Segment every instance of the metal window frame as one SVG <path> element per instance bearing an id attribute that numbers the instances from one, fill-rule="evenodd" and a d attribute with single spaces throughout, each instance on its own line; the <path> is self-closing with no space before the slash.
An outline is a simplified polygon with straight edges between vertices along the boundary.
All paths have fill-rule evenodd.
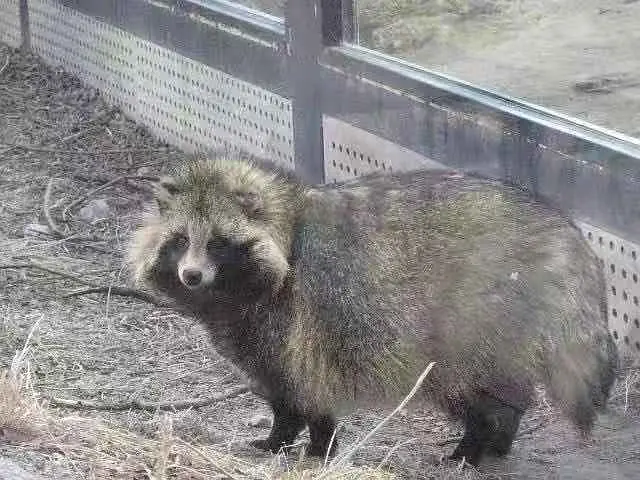
<path id="1" fill-rule="evenodd" d="M 633 241 L 640 240 L 640 140 L 636 139 L 436 73 L 382 54 L 351 45 L 326 48 L 321 60 L 324 66 L 322 83 L 325 94 L 322 103 L 325 114 L 338 118 L 446 165 L 515 182 L 549 198 L 574 216 L 589 223 L 606 227 L 610 232 Z"/>
<path id="2" fill-rule="evenodd" d="M 445 164 L 521 183 L 534 191 L 551 197 L 572 214 L 633 241 L 640 239 L 640 140 L 626 136 L 401 60 L 357 45 L 357 0 L 286 0 L 283 19 L 225 0 L 57 0 L 63 4 L 186 56 L 292 100 L 295 158 L 296 169 L 307 181 L 324 182 L 322 117 L 326 115 L 342 120 Z M 19 0 L 24 48 L 29 43 L 28 0 Z"/>

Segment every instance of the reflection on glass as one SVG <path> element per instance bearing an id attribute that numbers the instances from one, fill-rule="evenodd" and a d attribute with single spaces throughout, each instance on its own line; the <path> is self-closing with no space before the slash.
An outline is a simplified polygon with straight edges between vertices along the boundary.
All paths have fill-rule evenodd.
<path id="1" fill-rule="evenodd" d="M 282 18 L 284 17 L 284 6 L 285 0 L 232 0 L 233 2 L 253 9 L 258 10 L 271 15 Z"/>
<path id="2" fill-rule="evenodd" d="M 549 108 L 636 137 L 640 137 L 640 28 L 640 1 L 628 0 L 357 0 L 357 6 L 360 44 L 481 86 Z"/>

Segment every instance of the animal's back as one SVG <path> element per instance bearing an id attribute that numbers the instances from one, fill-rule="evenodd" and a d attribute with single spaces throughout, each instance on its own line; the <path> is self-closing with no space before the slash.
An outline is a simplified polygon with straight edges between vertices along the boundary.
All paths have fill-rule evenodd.
<path id="1" fill-rule="evenodd" d="M 588 395 L 579 378 L 590 379 L 606 359 L 606 317 L 601 305 L 605 287 L 599 265 L 574 226 L 564 217 L 518 190 L 473 177 L 426 171 L 388 177 L 369 177 L 352 184 L 312 191 L 299 242 L 299 295 L 313 312 L 294 325 L 291 345 L 307 344 L 300 355 L 292 354 L 294 370 L 318 394 L 332 404 L 338 399 L 366 403 L 379 402 L 382 395 L 394 402 L 407 391 L 430 360 L 438 363 L 428 378 L 425 391 L 444 406 L 473 395 L 478 386 L 503 394 L 519 407 L 527 408 L 534 382 L 542 381 L 562 388 L 562 381 L 581 392 L 559 392 L 563 398 Z M 310 333 L 326 338 L 318 344 L 303 340 Z M 547 364 L 560 359 L 571 364 L 566 368 Z M 540 377 L 547 368 L 553 379 Z M 602 337 L 603 345 L 592 339 Z"/>

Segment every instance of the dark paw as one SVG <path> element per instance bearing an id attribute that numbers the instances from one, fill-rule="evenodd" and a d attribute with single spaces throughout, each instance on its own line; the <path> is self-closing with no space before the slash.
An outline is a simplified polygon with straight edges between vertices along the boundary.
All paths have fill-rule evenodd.
<path id="1" fill-rule="evenodd" d="M 503 457 L 507 455 L 511 450 L 512 445 L 509 439 L 505 439 L 501 441 L 495 441 L 487 447 L 486 452 L 489 456 L 490 455 L 497 457 Z"/>
<path id="2" fill-rule="evenodd" d="M 465 464 L 468 464 L 472 466 L 477 467 L 480 461 L 481 453 L 479 448 L 473 446 L 465 448 L 461 448 L 460 446 L 454 450 L 454 451 L 448 458 L 449 461 L 458 462 L 462 461 L 464 457 Z"/>
<path id="3" fill-rule="evenodd" d="M 327 457 L 328 445 L 324 444 L 318 444 L 310 443 L 306 448 L 306 455 L 312 457 L 319 457 L 323 458 Z M 335 439 L 331 446 L 331 449 L 328 456 L 330 458 L 334 457 L 336 453 L 337 449 L 337 443 Z"/>
<path id="4" fill-rule="evenodd" d="M 261 450 L 273 453 L 278 453 L 284 445 L 273 441 L 268 438 L 266 439 L 261 439 L 250 441 L 249 444 L 252 447 Z"/>

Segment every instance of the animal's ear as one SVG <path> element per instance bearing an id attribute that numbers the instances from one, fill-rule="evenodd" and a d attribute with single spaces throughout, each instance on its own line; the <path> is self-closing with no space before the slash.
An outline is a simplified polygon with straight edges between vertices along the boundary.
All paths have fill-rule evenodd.
<path id="1" fill-rule="evenodd" d="M 251 217 L 255 217 L 260 216 L 263 211 L 264 206 L 262 197 L 258 193 L 254 191 L 235 191 L 234 194 L 235 198 L 238 203 L 244 210 L 247 216 Z"/>
<path id="2" fill-rule="evenodd" d="M 158 181 L 152 183 L 154 198 L 161 213 L 170 208 L 174 201 L 175 195 L 179 193 L 179 189 L 174 178 L 167 176 L 159 177 Z"/>

